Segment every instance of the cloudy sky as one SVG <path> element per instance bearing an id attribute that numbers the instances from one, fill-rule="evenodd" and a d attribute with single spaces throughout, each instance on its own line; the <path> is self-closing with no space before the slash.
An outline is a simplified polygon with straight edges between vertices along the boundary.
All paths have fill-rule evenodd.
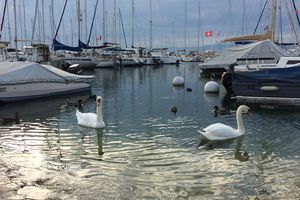
<path id="1" fill-rule="evenodd" d="M 204 45 L 208 45 L 215 44 L 227 37 L 245 34 L 252 34 L 258 21 L 263 5 L 266 0 L 152 0 L 153 30 L 153 47 L 196 48 L 202 44 L 202 37 L 205 31 L 212 31 L 212 37 L 203 37 Z M 44 12 L 42 9 L 42 0 L 38 0 L 39 4 L 39 9 L 37 23 L 34 34 L 34 40 L 43 40 L 43 22 L 42 17 L 44 13 L 45 41 L 50 44 L 53 38 L 50 9 L 53 1 L 54 13 L 54 21 L 56 28 L 60 18 L 65 0 L 44 0 Z M 134 40 L 135 46 L 142 46 L 149 47 L 150 29 L 150 0 L 134 0 L 135 13 L 134 18 Z M 68 2 L 61 26 L 58 32 L 58 40 L 68 45 L 76 46 L 78 39 L 77 13 L 76 0 L 68 0 Z M 16 8 L 17 12 L 17 28 L 18 38 L 25 39 L 31 39 L 32 33 L 36 0 L 16 0 L 17 4 Z M 122 30 L 120 25 L 119 8 L 121 12 L 126 38 L 128 46 L 131 46 L 132 40 L 131 28 L 132 26 L 132 0 L 116 0 L 117 17 L 116 28 L 116 40 L 125 46 L 125 42 Z M 93 16 L 95 5 L 97 0 L 81 0 L 81 40 L 86 43 Z M 91 39 L 91 44 L 96 44 L 96 35 L 101 36 L 99 43 L 103 42 L 103 0 L 99 0 L 93 29 Z M 106 40 L 113 42 L 114 6 L 114 0 L 105 0 L 105 7 L 107 19 L 107 33 Z M 8 14 L 6 16 L 4 26 L 4 40 L 8 41 L 10 37 L 14 37 L 14 22 L 13 14 L 14 8 L 12 0 L 8 0 L 9 4 Z M 270 16 L 270 7 L 267 5 L 257 32 L 263 32 L 263 29 L 268 25 Z M 284 17 L 282 23 L 290 32 L 288 18 Z M 199 2 L 202 28 L 202 32 L 198 32 L 199 16 Z M 286 6 L 283 2 L 281 6 L 282 15 L 286 15 Z M 4 0 L 0 0 L 1 13 L 3 13 Z M 289 9 L 292 10 L 290 1 L 287 1 Z M 300 7 L 300 2 L 296 0 L 297 7 Z M 295 17 L 294 12 L 292 12 L 292 17 Z"/>

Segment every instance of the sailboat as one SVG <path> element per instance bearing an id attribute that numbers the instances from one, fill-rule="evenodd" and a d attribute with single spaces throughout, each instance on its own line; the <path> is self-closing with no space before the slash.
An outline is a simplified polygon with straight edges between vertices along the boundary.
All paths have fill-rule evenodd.
<path id="1" fill-rule="evenodd" d="M 271 3 L 272 10 L 272 14 L 268 28 L 265 33 L 259 34 L 247 35 L 229 38 L 224 39 L 223 42 L 235 42 L 238 44 L 242 43 L 247 45 L 243 45 L 227 48 L 222 51 L 220 55 L 212 59 L 205 63 L 199 65 L 200 71 L 204 74 L 209 74 L 213 73 L 217 74 L 221 74 L 229 69 L 229 66 L 235 65 L 243 66 L 243 68 L 253 65 L 251 66 L 257 65 L 253 68 L 257 68 L 260 66 L 275 66 L 279 61 L 281 57 L 286 57 L 291 56 L 288 52 L 275 43 L 275 32 L 276 18 L 277 0 L 273 0 Z M 235 66 L 236 70 L 239 66 Z"/>
<path id="2" fill-rule="evenodd" d="M 77 5 L 78 25 L 78 46 L 76 47 L 68 46 L 63 44 L 56 39 L 64 14 L 67 4 L 68 0 L 66 0 L 64 6 L 59 23 L 53 41 L 53 49 L 56 53 L 54 56 L 53 60 L 54 63 L 58 61 L 59 62 L 63 62 L 69 64 L 67 65 L 79 64 L 81 67 L 86 68 L 90 68 L 95 66 L 95 62 L 92 55 L 94 53 L 91 51 L 87 51 L 83 53 L 83 47 L 85 47 L 81 41 L 80 40 L 80 31 L 81 33 L 80 26 L 80 0 L 77 0 Z"/>

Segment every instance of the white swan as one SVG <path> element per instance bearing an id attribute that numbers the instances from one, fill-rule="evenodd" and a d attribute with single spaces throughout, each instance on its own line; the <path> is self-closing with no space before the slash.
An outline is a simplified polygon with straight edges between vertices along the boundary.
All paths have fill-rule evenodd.
<path id="1" fill-rule="evenodd" d="M 199 131 L 206 139 L 211 140 L 220 140 L 231 139 L 242 135 L 246 132 L 245 131 L 242 119 L 242 113 L 248 113 L 250 112 L 250 108 L 248 106 L 242 105 L 240 106 L 239 106 L 236 113 L 237 125 L 237 129 L 234 129 L 231 127 L 230 126 L 219 123 L 212 124 L 207 127 L 202 130 L 204 131 Z"/>
<path id="2" fill-rule="evenodd" d="M 96 106 L 97 104 L 96 113 L 97 114 L 93 113 L 81 113 L 80 111 L 76 110 L 76 115 L 79 126 L 80 125 L 93 128 L 103 128 L 105 127 L 105 123 L 103 122 L 102 109 L 102 97 L 100 96 L 98 96 L 96 100 Z"/>

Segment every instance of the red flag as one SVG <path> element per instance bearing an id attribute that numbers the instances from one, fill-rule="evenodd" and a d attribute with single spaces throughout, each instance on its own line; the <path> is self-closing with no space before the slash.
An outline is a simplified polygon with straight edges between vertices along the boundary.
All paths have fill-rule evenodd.
<path id="1" fill-rule="evenodd" d="M 296 14 L 300 14 L 300 9 L 297 9 L 295 10 Z"/>
<path id="2" fill-rule="evenodd" d="M 212 31 L 207 31 L 206 33 L 205 31 L 205 36 L 208 37 L 212 37 L 213 33 Z"/>

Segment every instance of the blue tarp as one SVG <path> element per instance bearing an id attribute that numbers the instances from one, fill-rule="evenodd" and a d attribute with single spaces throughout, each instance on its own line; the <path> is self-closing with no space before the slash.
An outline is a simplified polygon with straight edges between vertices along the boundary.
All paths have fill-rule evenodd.
<path id="1" fill-rule="evenodd" d="M 245 83 L 250 82 L 248 83 L 258 82 L 279 83 L 277 82 L 286 83 L 291 83 L 300 84 L 300 65 L 296 65 L 296 66 L 281 68 L 275 68 L 257 71 L 251 72 L 237 72 L 233 73 L 233 77 L 232 81 L 235 82 L 241 82 Z"/>
<path id="2" fill-rule="evenodd" d="M 56 51 L 60 50 L 73 51 L 77 52 L 82 51 L 81 47 L 73 47 L 65 45 L 59 42 L 55 39 L 53 41 L 53 50 Z"/>

